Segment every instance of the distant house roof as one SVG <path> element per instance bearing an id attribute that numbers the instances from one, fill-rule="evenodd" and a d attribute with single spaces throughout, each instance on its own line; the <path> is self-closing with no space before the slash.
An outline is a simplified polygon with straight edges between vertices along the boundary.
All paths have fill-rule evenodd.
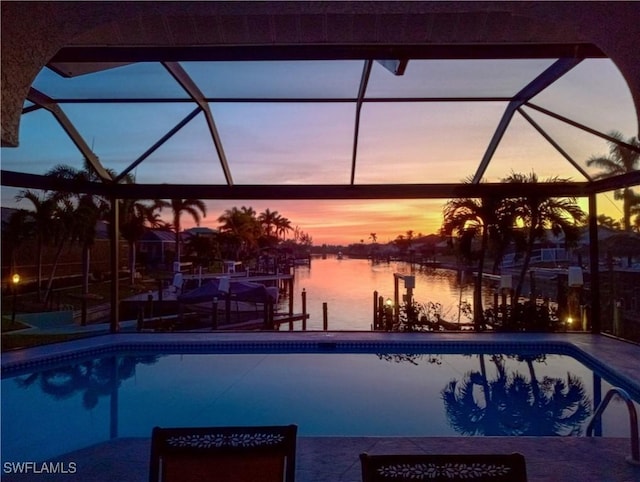
<path id="1" fill-rule="evenodd" d="M 144 234 L 141 239 L 142 242 L 166 242 L 175 243 L 175 233 L 170 231 L 154 229 L 148 229 Z"/>
<path id="2" fill-rule="evenodd" d="M 19 210 L 15 208 L 1 207 L 1 221 L 4 223 L 8 222 L 10 218 L 14 213 L 18 211 Z"/>
<path id="3" fill-rule="evenodd" d="M 184 234 L 192 236 L 209 236 L 214 235 L 218 233 L 218 230 L 216 230 L 206 227 L 194 227 L 183 231 Z"/>

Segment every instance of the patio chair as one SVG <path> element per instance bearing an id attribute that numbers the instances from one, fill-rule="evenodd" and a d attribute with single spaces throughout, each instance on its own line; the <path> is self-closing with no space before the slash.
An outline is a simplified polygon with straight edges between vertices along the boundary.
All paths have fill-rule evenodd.
<path id="1" fill-rule="evenodd" d="M 201 482 L 205 481 L 230 482 L 294 482 L 295 466 L 297 425 L 280 426 L 165 428 L 155 427 L 152 432 L 149 482 Z"/>
<path id="2" fill-rule="evenodd" d="M 524 456 L 518 453 L 508 454 L 475 454 L 447 455 L 432 454 L 370 455 L 363 452 L 360 456 L 363 482 L 398 482 L 423 480 L 433 482 L 452 482 L 459 481 L 490 482 L 526 482 L 526 469 Z"/>

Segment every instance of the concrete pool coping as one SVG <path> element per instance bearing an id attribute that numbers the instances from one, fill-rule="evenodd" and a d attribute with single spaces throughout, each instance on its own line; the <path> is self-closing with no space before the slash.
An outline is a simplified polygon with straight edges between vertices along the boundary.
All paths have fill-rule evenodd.
<path id="1" fill-rule="evenodd" d="M 634 387 L 640 389 L 640 346 L 602 335 L 563 333 L 550 334 L 494 333 L 380 333 L 345 332 L 228 332 L 220 333 L 121 334 L 95 337 L 58 344 L 15 351 L 2 354 L 3 373 L 40 364 L 49 359 L 68 360 L 82 355 L 129 349 L 152 349 L 159 346 L 168 346 L 192 348 L 205 345 L 270 349 L 275 346 L 304 348 L 313 345 L 327 349 L 342 349 L 346 347 L 375 347 L 389 344 L 403 346 L 426 344 L 457 346 L 490 346 L 547 345 L 569 347 L 618 374 Z M 372 453 L 410 453 L 433 452 L 445 453 L 520 452 L 525 455 L 530 481 L 577 481 L 620 482 L 640 480 L 640 468 L 629 464 L 624 460 L 630 453 L 629 438 L 542 437 L 299 437 L 296 481 L 360 481 L 358 454 L 365 451 Z M 129 481 L 147 480 L 148 474 L 149 438 L 119 438 L 57 457 L 55 461 L 74 461 L 79 465 L 76 474 L 38 475 L 37 480 Z M 3 473 L 3 480 L 31 480 L 25 476 Z"/>

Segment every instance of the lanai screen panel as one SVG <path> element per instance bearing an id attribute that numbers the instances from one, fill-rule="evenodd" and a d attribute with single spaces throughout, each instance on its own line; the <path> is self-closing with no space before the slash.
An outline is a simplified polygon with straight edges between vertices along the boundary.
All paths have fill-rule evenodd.
<path id="1" fill-rule="evenodd" d="M 369 77 L 363 76 L 364 59 L 332 61 L 185 62 L 180 64 L 204 98 L 220 136 L 220 144 L 235 184 L 348 184 L 354 167 L 354 184 L 455 183 L 474 175 L 511 97 L 552 64 L 556 59 L 460 60 L 410 60 L 403 75 L 397 76 L 374 60 Z M 45 67 L 32 86 L 53 100 L 64 112 L 105 167 L 119 173 L 136 163 L 130 172 L 138 183 L 203 184 L 225 184 L 225 179 L 204 111 L 160 62 L 149 62 L 119 66 L 105 65 L 105 69 L 68 79 Z M 547 134 L 547 139 L 522 115 L 515 113 L 482 179 L 497 182 L 513 171 L 527 172 L 535 168 L 542 177 L 559 176 L 581 181 L 601 171 L 585 164 L 591 155 L 608 155 L 608 141 L 525 105 L 521 110 Z M 626 139 L 637 130 L 630 94 L 618 71 L 609 60 L 587 59 L 533 98 L 531 103 L 601 132 L 620 131 Z M 51 114 L 27 101 L 21 127 L 20 148 L 3 149 L 2 162 L 4 170 L 43 174 L 59 163 L 82 168 L 83 157 Z"/>

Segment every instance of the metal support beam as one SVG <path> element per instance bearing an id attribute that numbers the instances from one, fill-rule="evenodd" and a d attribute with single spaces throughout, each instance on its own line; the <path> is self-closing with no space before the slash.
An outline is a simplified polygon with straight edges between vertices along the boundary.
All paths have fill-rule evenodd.
<path id="1" fill-rule="evenodd" d="M 179 46 L 149 46 L 137 45 L 133 47 L 119 46 L 63 47 L 50 60 L 50 64 L 81 62 L 95 63 L 97 58 L 102 62 L 222 61 L 279 60 L 359 60 L 367 58 L 374 59 L 542 59 L 571 57 L 592 58 L 607 58 L 606 54 L 598 47 L 591 43 L 507 43 L 470 43 L 442 44 L 432 43 L 406 44 L 330 44 L 280 45 L 276 44 L 262 45 L 255 44 L 239 45 Z"/>
<path id="2" fill-rule="evenodd" d="M 215 124 L 214 119 L 204 95 L 199 88 L 183 68 L 176 62 L 162 62 L 162 64 L 174 78 L 185 90 L 189 95 L 200 107 L 204 113 L 206 120 L 226 181 L 229 186 L 233 185 L 233 181 L 227 160 L 217 128 Z"/>
<path id="3" fill-rule="evenodd" d="M 589 181 L 593 180 L 584 169 L 558 144 L 554 141 L 548 133 L 537 123 L 520 107 L 516 110 L 548 141 L 563 157 L 568 160 L 571 165 L 577 170 Z"/>
<path id="4" fill-rule="evenodd" d="M 100 162 L 98 158 L 89 147 L 75 127 L 55 101 L 36 89 L 30 88 L 27 98 L 28 100 L 52 113 L 52 114 L 91 166 L 102 180 L 107 181 L 111 181 L 112 177 Z"/>
<path id="5" fill-rule="evenodd" d="M 356 106 L 354 136 L 352 158 L 352 166 L 351 171 L 350 184 L 353 185 L 355 181 L 355 174 L 357 154 L 357 149 L 359 137 L 359 133 L 361 110 L 372 67 L 372 60 L 366 60 L 364 64 L 361 79 Z"/>
<path id="6" fill-rule="evenodd" d="M 126 199 L 159 199 L 184 198 L 246 200 L 258 199 L 271 200 L 392 199 L 445 199 L 461 197 L 477 198 L 489 196 L 504 197 L 519 197 L 529 194 L 536 194 L 552 197 L 586 197 L 593 191 L 589 182 L 554 183 L 487 183 L 473 184 L 469 183 L 395 184 L 337 185 L 333 184 L 295 185 L 254 185 L 166 184 L 109 184 L 94 182 L 80 183 L 61 180 L 46 176 L 10 171 L 0 171 L 2 185 L 22 188 L 60 190 L 70 190 Z"/>
<path id="7" fill-rule="evenodd" d="M 198 106 L 180 122 L 152 146 L 140 156 L 130 165 L 117 176 L 116 181 L 117 182 L 121 181 L 126 175 L 134 169 L 156 150 L 188 123 L 201 111 L 201 108 Z"/>
<path id="8" fill-rule="evenodd" d="M 472 182 L 476 184 L 480 182 L 513 116 L 517 109 L 565 74 L 570 70 L 581 62 L 584 58 L 562 58 L 558 60 L 522 89 L 516 94 L 508 105 L 494 134 L 475 174 Z"/>
<path id="9" fill-rule="evenodd" d="M 640 147 L 638 146 L 632 145 L 603 133 L 565 117 L 529 102 L 526 102 L 524 105 L 570 125 L 577 128 L 585 131 L 591 134 L 602 138 L 610 142 L 635 152 L 640 153 Z"/>
<path id="10" fill-rule="evenodd" d="M 597 193 L 605 192 L 620 189 L 627 188 L 640 185 L 640 171 L 633 171 L 624 174 L 618 175 L 596 180 L 591 185 L 592 192 Z"/>
<path id="11" fill-rule="evenodd" d="M 473 184 L 479 184 L 487 169 L 488 165 L 494 154 L 518 106 L 517 102 L 511 101 L 507 106 L 499 123 L 490 141 L 472 181 Z"/>
<path id="12" fill-rule="evenodd" d="M 589 252 L 590 260 L 590 290 L 591 312 L 591 332 L 598 335 L 601 331 L 600 306 L 600 287 L 599 264 L 598 233 L 597 212 L 596 195 L 593 193 L 589 195 L 589 244 L 590 248 Z"/>
<path id="13" fill-rule="evenodd" d="M 110 292 L 111 313 L 110 314 L 110 333 L 117 333 L 119 330 L 119 242 L 119 200 L 113 196 L 111 199 L 111 215 L 109 232 L 110 244 L 110 269 L 111 273 Z"/>

